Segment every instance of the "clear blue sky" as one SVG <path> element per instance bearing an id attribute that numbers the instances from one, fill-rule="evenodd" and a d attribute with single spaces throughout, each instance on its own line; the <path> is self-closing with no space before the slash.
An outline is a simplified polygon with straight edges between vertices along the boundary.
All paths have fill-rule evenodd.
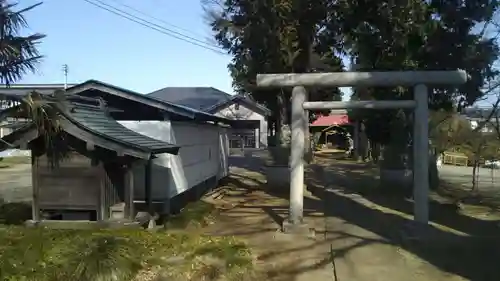
<path id="1" fill-rule="evenodd" d="M 26 13 L 26 18 L 30 26 L 27 32 L 39 32 L 47 35 L 39 49 L 45 57 L 39 68 L 39 73 L 27 76 L 19 83 L 64 83 L 62 65 L 66 63 L 69 67 L 68 83 L 76 83 L 91 79 L 95 79 L 142 93 L 148 93 L 163 87 L 186 86 L 211 86 L 232 94 L 231 78 L 226 67 L 232 57 L 226 55 L 222 55 L 168 36 L 94 6 L 82 0 L 44 0 L 42 5 Z M 205 20 L 200 0 L 102 0 L 107 4 L 119 8 L 160 25 L 203 41 L 213 43 L 213 36 Z M 152 17 L 161 19 L 182 29 L 177 29 L 121 6 L 120 3 L 130 6 Z M 26 7 L 43 0 L 21 0 L 19 8 Z M 344 100 L 349 98 L 350 89 L 343 88 Z"/>
<path id="2" fill-rule="evenodd" d="M 64 83 L 62 65 L 66 63 L 69 67 L 68 82 L 82 82 L 89 79 L 95 79 L 143 93 L 147 93 L 166 86 L 211 86 L 232 94 L 231 80 L 226 67 L 231 58 L 170 37 L 100 9 L 82 0 L 45 0 L 43 4 L 25 14 L 30 26 L 29 32 L 39 32 L 47 35 L 40 47 L 40 51 L 45 57 L 38 74 L 28 76 L 19 83 Z M 107 4 L 122 8 L 115 2 L 120 2 L 194 33 L 189 35 L 205 41 L 212 37 L 210 31 L 204 20 L 203 11 L 199 0 L 104 0 Z M 22 0 L 18 7 L 23 7 L 40 2 L 37 0 Z"/>

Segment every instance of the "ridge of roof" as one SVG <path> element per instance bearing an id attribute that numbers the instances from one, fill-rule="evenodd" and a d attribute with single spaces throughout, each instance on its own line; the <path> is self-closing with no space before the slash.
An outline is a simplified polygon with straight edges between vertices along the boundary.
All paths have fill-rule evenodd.
<path id="1" fill-rule="evenodd" d="M 104 140 L 108 141 L 148 154 L 156 154 L 163 153 L 178 154 L 179 146 L 144 135 L 127 128 L 111 117 L 104 103 L 99 99 L 94 99 L 94 104 L 89 104 L 88 101 L 93 98 L 81 97 L 87 103 L 83 103 L 74 96 L 67 99 L 61 100 L 51 100 L 51 104 L 60 118 L 59 121 L 64 131 L 74 125 L 80 130 L 87 132 Z M 29 122 L 12 132 L 16 134 L 22 134 L 36 128 L 35 122 Z M 77 138 L 79 133 L 71 133 Z M 4 137 L 11 138 L 12 133 Z M 7 147 L 1 146 L 4 150 Z"/>
<path id="2" fill-rule="evenodd" d="M 207 110 L 207 112 L 211 112 L 216 109 L 231 102 L 236 102 L 237 100 L 241 100 L 255 107 L 260 110 L 264 113 L 264 115 L 270 116 L 272 112 L 271 111 L 271 110 L 264 106 L 260 104 L 246 95 L 236 94 L 238 95 L 234 95 L 229 99 L 225 101 L 219 102 L 221 103 L 216 104 Z"/>
<path id="3" fill-rule="evenodd" d="M 88 86 L 97 85 L 106 88 L 112 89 L 126 94 L 132 97 L 139 99 L 138 102 L 142 102 L 151 106 L 159 108 L 173 114 L 179 115 L 193 120 L 197 119 L 201 119 L 204 121 L 209 121 L 220 122 L 229 124 L 230 120 L 220 117 L 198 110 L 178 104 L 173 103 L 161 100 L 130 90 L 123 88 L 110 84 L 97 80 L 92 79 L 84 82 L 75 86 L 66 89 L 67 93 L 76 92 L 77 88 Z"/>
<path id="4" fill-rule="evenodd" d="M 214 105 L 227 100 L 233 96 L 214 87 L 165 87 L 147 94 L 147 96 L 160 100 L 177 104 L 205 112 Z"/>

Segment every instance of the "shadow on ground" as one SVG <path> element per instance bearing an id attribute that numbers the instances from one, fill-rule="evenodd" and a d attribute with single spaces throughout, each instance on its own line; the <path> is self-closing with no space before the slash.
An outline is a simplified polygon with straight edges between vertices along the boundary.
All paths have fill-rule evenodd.
<path id="1" fill-rule="evenodd" d="M 358 237 L 357 243 L 345 247 L 332 253 L 334 259 L 345 254 L 354 249 L 375 243 L 393 245 L 401 248 L 417 256 L 443 271 L 458 275 L 469 280 L 500 280 L 500 269 L 497 264 L 500 259 L 500 245 L 498 221 L 490 221 L 474 218 L 461 213 L 454 204 L 431 200 L 430 207 L 431 221 L 444 227 L 430 226 L 426 240 L 411 240 L 404 233 L 411 221 L 409 217 L 413 211 L 413 203 L 402 196 L 396 195 L 392 196 L 373 188 L 374 174 L 360 171 L 358 164 L 338 163 L 334 165 L 309 165 L 306 177 L 308 189 L 316 198 L 304 198 L 305 214 L 315 214 L 312 216 L 320 216 L 324 215 L 326 219 L 337 218 L 376 234 L 382 238 L 375 240 Z M 264 164 L 261 159 L 247 157 L 232 161 L 233 166 L 260 172 Z M 278 222 L 282 220 L 287 212 L 288 205 L 286 203 L 278 207 L 260 206 Z M 351 234 L 332 231 L 335 227 L 326 227 L 327 239 L 319 242 L 324 246 Z M 253 180 L 242 176 L 232 178 L 235 185 L 252 190 L 256 188 L 244 183 Z M 276 192 L 261 183 L 259 188 L 270 194 L 284 199 L 288 199 L 288 191 Z M 301 248 L 278 251 L 269 255 L 287 254 L 294 255 Z M 326 257 L 322 262 L 311 265 L 311 269 L 331 263 L 332 257 Z M 288 270 L 295 272 L 311 270 L 307 268 L 296 267 Z M 367 200 L 378 209 L 360 202 L 360 199 Z M 233 235 L 238 235 L 238 231 L 234 231 Z"/>

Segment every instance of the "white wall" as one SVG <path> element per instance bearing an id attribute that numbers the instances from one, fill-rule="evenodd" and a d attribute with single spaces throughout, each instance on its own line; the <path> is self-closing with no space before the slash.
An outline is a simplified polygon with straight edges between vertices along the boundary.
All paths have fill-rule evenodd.
<path id="1" fill-rule="evenodd" d="M 486 133 L 490 133 L 494 131 L 490 124 L 486 124 L 481 130 L 481 132 Z M 477 128 L 479 126 L 479 122 L 474 120 L 469 120 L 471 127 L 473 130 Z"/>
<path id="2" fill-rule="evenodd" d="M 153 200 L 162 200 L 166 198 L 175 196 L 212 177 L 216 176 L 217 180 L 228 175 L 228 163 L 227 158 L 229 153 L 227 132 L 225 128 L 208 124 L 197 124 L 190 122 L 148 121 L 120 121 L 120 123 L 130 129 L 153 138 L 181 146 L 178 155 L 164 154 L 159 154 L 157 159 L 153 159 L 152 178 Z M 144 165 L 138 165 L 134 168 L 135 200 L 144 200 Z"/>
<path id="3" fill-rule="evenodd" d="M 258 147 L 267 147 L 267 140 L 268 130 L 267 125 L 266 116 L 258 113 L 240 104 L 238 109 L 236 109 L 236 104 L 234 103 L 226 107 L 219 110 L 215 115 L 227 118 L 227 119 L 240 120 L 256 120 L 260 121 L 260 134 Z M 259 135 L 258 131 L 256 128 L 256 139 Z"/>

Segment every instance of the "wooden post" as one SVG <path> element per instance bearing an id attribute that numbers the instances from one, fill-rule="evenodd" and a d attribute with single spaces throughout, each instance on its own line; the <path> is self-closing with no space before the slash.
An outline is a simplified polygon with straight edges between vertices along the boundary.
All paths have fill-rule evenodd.
<path id="1" fill-rule="evenodd" d="M 155 228 L 156 224 L 156 220 L 154 211 L 153 207 L 152 192 L 152 184 L 151 179 L 152 171 L 152 159 L 149 159 L 146 164 L 145 167 L 145 193 L 147 209 L 149 216 L 148 230 L 149 229 L 151 229 Z"/>
<path id="2" fill-rule="evenodd" d="M 38 158 L 34 152 L 34 150 L 31 150 L 31 153 L 32 175 L 32 220 L 36 223 L 40 221 L 39 195 L 39 188 L 38 179 L 39 175 L 38 170 Z"/>
<path id="3" fill-rule="evenodd" d="M 108 212 L 106 211 L 105 188 L 106 174 L 103 161 L 99 161 L 95 167 L 95 169 L 99 169 L 97 174 L 98 174 L 100 178 L 99 191 L 99 206 L 98 210 L 97 219 L 99 221 L 103 221 L 106 219 L 106 215 Z"/>
<path id="4" fill-rule="evenodd" d="M 151 179 L 152 159 L 148 160 L 145 166 L 145 179 L 144 177 L 145 183 L 145 196 L 147 208 L 149 215 L 153 217 L 154 213 L 152 201 L 152 192 Z"/>
<path id="5" fill-rule="evenodd" d="M 128 165 L 126 169 L 127 169 L 126 173 L 125 174 L 125 192 L 124 190 L 125 196 L 125 218 L 128 219 L 133 220 L 134 218 L 134 182 L 133 167 L 132 165 Z"/>

